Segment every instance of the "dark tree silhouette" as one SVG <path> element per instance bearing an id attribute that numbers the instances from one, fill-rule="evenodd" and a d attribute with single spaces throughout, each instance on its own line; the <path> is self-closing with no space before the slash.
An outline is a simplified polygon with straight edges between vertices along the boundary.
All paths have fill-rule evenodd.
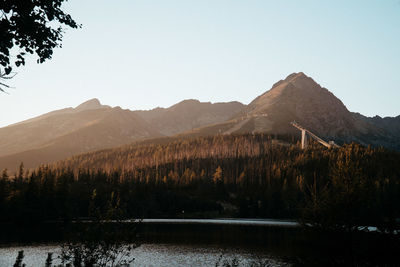
<path id="1" fill-rule="evenodd" d="M 22 165 L 19 172 L 9 174 L 5 169 L 0 176 L 0 223 L 10 223 L 19 229 L 29 229 L 30 233 L 34 224 L 53 220 L 69 222 L 78 218 L 93 217 L 87 210 L 92 202 L 102 216 L 106 216 L 110 209 L 109 196 L 118 196 L 118 203 L 126 211 L 123 219 L 138 218 L 182 218 L 182 211 L 185 210 L 185 218 L 245 217 L 250 218 L 287 218 L 300 220 L 305 226 L 312 226 L 323 229 L 351 232 L 361 229 L 368 230 L 365 226 L 376 226 L 383 232 L 393 232 L 399 230 L 400 203 L 400 153 L 379 148 L 366 147 L 356 144 L 347 144 L 339 148 L 329 149 L 312 142 L 305 151 L 296 146 L 276 145 L 271 136 L 263 134 L 245 134 L 241 135 L 224 135 L 213 137 L 179 138 L 142 143 L 75 156 L 63 161 L 25 172 Z M 8 233 L 10 228 L 0 229 L 0 239 Z M 281 140 L 291 140 L 291 138 L 282 136 Z M 97 198 L 91 199 L 94 191 Z"/>
<path id="2" fill-rule="evenodd" d="M 46 60 L 52 58 L 53 48 L 60 47 L 65 27 L 77 28 L 80 27 L 72 18 L 70 15 L 65 13 L 61 8 L 62 4 L 68 0 L 2 0 L 0 4 L 0 81 L 10 77 L 14 65 L 18 67 L 25 64 L 25 58 L 26 54 L 36 54 L 38 57 L 37 62 L 42 63 Z M 9 87 L 1 81 L 0 83 L 0 90 L 4 92 L 4 87 Z M 16 50 L 16 54 L 12 53 Z"/>

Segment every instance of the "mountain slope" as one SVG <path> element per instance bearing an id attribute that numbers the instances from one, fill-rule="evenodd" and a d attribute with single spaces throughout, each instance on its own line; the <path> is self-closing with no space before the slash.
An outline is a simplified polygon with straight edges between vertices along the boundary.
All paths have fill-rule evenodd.
<path id="1" fill-rule="evenodd" d="M 202 102 L 195 100 L 185 100 L 167 108 L 158 108 L 147 111 L 136 111 L 136 113 L 153 126 L 162 134 L 169 136 L 199 127 L 211 124 L 224 122 L 240 111 L 246 106 L 239 102 L 218 103 Z"/>
<path id="2" fill-rule="evenodd" d="M 73 109 L 71 108 L 49 113 L 27 121 L 0 129 L 0 168 L 15 168 L 22 160 L 27 167 L 33 167 L 41 163 L 46 163 L 84 152 L 117 146 L 140 140 L 147 138 L 160 136 L 162 135 L 140 117 L 128 110 L 123 110 L 119 107 L 111 108 L 107 106 L 103 106 L 96 100 L 90 100 Z"/>
<path id="3" fill-rule="evenodd" d="M 58 110 L 15 124 L 0 129 L 0 169 L 8 168 L 15 170 L 22 161 L 27 168 L 38 166 L 39 164 L 52 162 L 74 155 L 90 151 L 114 147 L 140 140 L 159 137 L 165 135 L 172 135 L 176 133 L 211 123 L 223 121 L 231 117 L 245 106 L 239 102 L 221 103 L 202 103 L 196 100 L 185 100 L 167 109 L 159 108 L 148 111 L 139 111 L 123 110 L 118 107 L 113 108 L 102 104 L 96 99 L 91 99 L 74 108 L 69 108 Z"/>
<path id="4" fill-rule="evenodd" d="M 360 132 L 368 132 L 369 126 L 354 119 L 352 115 L 338 98 L 326 89 L 322 87 L 309 77 L 300 72 L 291 74 L 284 80 L 278 82 L 268 91 L 251 102 L 244 111 L 246 116 L 250 116 L 270 122 L 271 128 L 276 132 L 287 132 L 293 129 L 289 122 L 296 121 L 313 131 L 326 137 L 337 138 L 345 138 Z M 255 127 L 255 131 L 261 130 Z"/>
<path id="5" fill-rule="evenodd" d="M 38 147 L 52 139 L 56 138 L 78 129 L 92 123 L 99 118 L 97 117 L 111 108 L 109 107 L 99 105 L 97 111 L 91 110 L 79 109 L 69 108 L 55 111 L 18 123 L 0 129 L 0 156 L 19 152 Z"/>
<path id="6" fill-rule="evenodd" d="M 186 100 L 167 108 L 158 108 L 147 111 L 133 111 L 101 105 L 97 99 L 90 100 L 76 107 L 59 110 L 0 129 L 0 169 L 7 168 L 15 169 L 22 160 L 27 167 L 34 167 L 41 163 L 48 163 L 81 153 L 119 146 L 137 141 L 165 136 L 173 136 L 177 137 L 243 133 L 252 133 L 256 132 L 300 135 L 299 131 L 289 124 L 294 121 L 326 140 L 333 140 L 338 144 L 354 141 L 364 144 L 380 145 L 400 150 L 400 116 L 393 118 L 368 117 L 348 111 L 344 104 L 329 91 L 322 87 L 311 78 L 300 72 L 291 74 L 285 79 L 274 84 L 271 89 L 256 98 L 247 106 L 238 102 L 220 103 L 200 102 L 196 100 Z"/>
<path id="7" fill-rule="evenodd" d="M 329 91 L 318 84 L 311 78 L 301 72 L 291 74 L 285 79 L 274 84 L 271 89 L 256 98 L 231 120 L 220 124 L 216 124 L 196 129 L 187 134 L 206 135 L 220 133 L 230 134 L 231 133 L 260 132 L 290 134 L 298 134 L 298 130 L 291 126 L 290 122 L 295 121 L 323 138 L 341 143 L 355 141 L 363 144 L 384 145 L 390 147 L 396 146 L 392 136 L 387 130 L 372 123 L 368 120 L 358 118 L 346 108 L 342 102 Z"/>
<path id="8" fill-rule="evenodd" d="M 382 129 L 388 133 L 396 137 L 400 140 L 400 115 L 395 117 L 385 117 L 383 118 L 379 116 L 369 117 L 367 117 L 359 113 L 353 113 L 353 117 L 354 116 L 358 119 L 360 119 L 374 125 L 375 126 Z"/>

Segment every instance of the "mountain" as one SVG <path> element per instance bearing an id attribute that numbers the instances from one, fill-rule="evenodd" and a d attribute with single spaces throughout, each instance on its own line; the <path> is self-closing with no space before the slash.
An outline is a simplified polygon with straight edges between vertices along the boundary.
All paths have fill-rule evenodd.
<path id="1" fill-rule="evenodd" d="M 253 100 L 241 114 L 238 114 L 237 118 L 246 117 L 252 117 L 254 120 L 254 131 L 272 131 L 280 133 L 284 133 L 289 132 L 294 129 L 289 123 L 293 121 L 296 121 L 305 127 L 323 136 L 333 138 L 346 138 L 360 132 L 368 132 L 369 126 L 365 123 L 361 123 L 354 118 L 341 101 L 337 98 L 329 91 L 318 84 L 311 78 L 301 72 L 291 74 L 287 78 L 276 83 L 270 90 Z"/>
<path id="2" fill-rule="evenodd" d="M 106 105 L 102 105 L 98 99 L 94 98 L 84 102 L 75 108 L 71 107 L 53 111 L 39 116 L 34 118 L 30 119 L 10 125 L 11 126 L 37 121 L 49 117 L 56 115 L 72 113 L 75 113 L 80 111 L 94 109 L 110 108 L 112 107 Z"/>
<path id="3" fill-rule="evenodd" d="M 216 123 L 220 123 L 229 119 L 245 107 L 242 103 L 238 102 L 219 103 L 201 102 L 197 100 L 185 100 L 167 108 L 158 108 L 147 111 L 134 111 L 140 116 L 158 130 L 162 135 L 170 136 L 202 126 Z"/>
<path id="4" fill-rule="evenodd" d="M 346 108 L 344 104 L 328 90 L 322 87 L 311 78 L 301 72 L 291 74 L 285 79 L 274 84 L 271 89 L 256 98 L 229 121 L 222 123 L 199 128 L 187 133 L 195 135 L 206 135 L 220 133 L 225 134 L 251 132 L 260 132 L 286 134 L 298 134 L 298 130 L 291 126 L 290 122 L 295 121 L 316 134 L 326 139 L 333 140 L 338 143 L 350 142 L 355 141 L 363 144 L 384 145 L 392 148 L 396 146 L 395 138 L 391 132 L 399 129 L 395 127 L 389 128 L 395 123 L 390 119 L 385 120 L 387 125 L 383 127 L 384 123 L 376 122 L 372 119 L 361 118 L 356 116 Z"/>
<path id="5" fill-rule="evenodd" d="M 202 136 L 222 134 L 261 132 L 275 134 L 287 134 L 300 135 L 299 131 L 289 124 L 294 121 L 326 140 L 333 140 L 338 144 L 355 141 L 365 145 L 370 144 L 400 150 L 400 116 L 394 118 L 366 117 L 360 114 L 350 112 L 341 101 L 328 90 L 322 87 L 311 78 L 301 72 L 291 74 L 273 85 L 271 89 L 256 98 L 247 106 L 238 102 L 220 103 L 201 102 L 197 100 L 185 100 L 167 108 L 158 108 L 146 111 L 140 110 L 134 111 L 103 105 L 96 99 L 91 99 L 74 108 L 62 109 L 0 129 L 0 169 L 14 169 L 23 161 L 26 167 L 34 167 L 42 163 L 48 163 L 82 153 L 129 144 L 135 141 L 147 140 L 148 144 L 154 138 L 169 136 L 176 138 L 192 136 Z"/>
<path id="6" fill-rule="evenodd" d="M 394 117 L 387 117 L 383 118 L 379 116 L 367 117 L 358 113 L 351 113 L 357 120 L 360 120 L 374 126 L 376 130 L 381 134 L 373 138 L 369 138 L 366 143 L 372 144 L 378 146 L 383 146 L 391 149 L 400 150 L 400 116 Z"/>
<path id="7" fill-rule="evenodd" d="M 119 107 L 112 108 L 106 105 L 102 105 L 98 99 L 91 99 L 73 108 L 67 108 L 50 112 L 40 116 L 2 128 L 0 128 L 0 169 L 6 168 L 15 170 L 22 161 L 27 168 L 35 167 L 43 163 L 48 163 L 81 153 L 119 146 L 141 140 L 160 137 L 166 135 L 172 135 L 179 132 L 206 125 L 210 123 L 222 122 L 235 114 L 245 106 L 239 102 L 221 103 L 203 103 L 196 100 L 185 100 L 169 108 L 159 108 L 148 111 L 138 111 L 124 110 Z"/>
<path id="8" fill-rule="evenodd" d="M 105 108 L 109 108 L 109 106 L 103 105 L 102 106 L 100 102 L 98 99 L 94 98 L 94 99 L 89 100 L 77 106 L 74 110 L 76 112 L 78 112 L 88 110 L 93 110 Z"/>
<path id="9" fill-rule="evenodd" d="M 385 117 L 383 118 L 379 116 L 369 117 L 367 117 L 359 113 L 353 113 L 353 116 L 374 125 L 375 126 L 382 129 L 388 133 L 396 137 L 400 140 L 400 115 L 395 117 Z"/>
<path id="10" fill-rule="evenodd" d="M 108 106 L 101 105 L 97 99 L 93 99 L 81 104 L 75 108 L 69 108 L 51 112 L 29 120 L 0 129 L 0 169 L 5 168 L 14 169 L 20 162 L 24 162 L 26 167 L 34 167 L 41 163 L 46 163 L 84 152 L 117 146 L 152 137 L 162 136 L 161 134 L 139 116 L 129 110 L 124 110 L 119 107 L 112 108 Z"/>

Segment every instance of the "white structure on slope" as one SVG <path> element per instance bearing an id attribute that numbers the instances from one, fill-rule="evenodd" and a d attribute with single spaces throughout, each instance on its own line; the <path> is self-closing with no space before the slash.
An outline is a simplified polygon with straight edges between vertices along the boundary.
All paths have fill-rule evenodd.
<path id="1" fill-rule="evenodd" d="M 336 147 L 340 147 L 333 141 L 331 141 L 327 142 L 317 136 L 310 131 L 300 125 L 294 121 L 290 124 L 300 130 L 302 135 L 301 144 L 302 149 L 305 149 L 307 146 L 307 135 L 314 139 L 323 145 L 329 148 Z"/>

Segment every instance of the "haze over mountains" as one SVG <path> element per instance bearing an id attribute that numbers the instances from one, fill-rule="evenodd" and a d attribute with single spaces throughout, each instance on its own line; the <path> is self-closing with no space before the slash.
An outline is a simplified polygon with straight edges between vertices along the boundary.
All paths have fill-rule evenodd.
<path id="1" fill-rule="evenodd" d="M 183 101 L 169 108 L 158 108 L 148 111 L 138 111 L 124 110 L 119 107 L 112 107 L 101 105 L 98 99 L 91 99 L 74 108 L 68 108 L 55 111 L 12 125 L 0 129 L 0 169 L 8 168 L 14 170 L 22 161 L 29 168 L 37 166 L 41 164 L 59 160 L 76 154 L 123 145 L 136 141 L 170 135 L 208 124 L 221 122 L 231 117 L 242 108 L 243 104 L 238 102 L 210 104 L 192 100 Z"/>
<path id="2" fill-rule="evenodd" d="M 42 163 L 47 163 L 63 159 L 81 153 L 119 146 L 142 140 L 167 136 L 179 135 L 183 136 L 225 134 L 255 132 L 298 134 L 297 130 L 290 125 L 290 121 L 296 121 L 319 136 L 339 143 L 355 141 L 364 144 L 381 145 L 394 149 L 400 149 L 400 116 L 393 118 L 368 117 L 348 111 L 344 104 L 330 92 L 318 84 L 311 78 L 300 72 L 291 74 L 285 79 L 278 82 L 269 90 L 256 98 L 248 106 L 238 102 L 220 103 L 200 102 L 196 100 L 185 100 L 167 108 L 157 108 L 146 111 L 134 111 L 103 105 L 96 99 L 89 100 L 74 108 L 68 108 L 51 112 L 38 117 L 5 127 L 0 129 L 0 169 L 7 168 L 13 170 L 22 162 L 29 168 L 35 167 Z"/>
<path id="3" fill-rule="evenodd" d="M 228 120 L 245 106 L 242 103 L 238 102 L 219 103 L 201 102 L 197 100 L 185 100 L 168 108 L 157 108 L 147 111 L 135 111 L 135 112 L 154 127 L 162 134 L 168 136 L 180 133 L 209 124 L 218 123 Z"/>
<path id="4" fill-rule="evenodd" d="M 160 136 L 161 135 L 139 116 L 128 110 L 123 110 L 118 107 L 113 108 L 100 105 L 97 100 L 91 100 L 86 102 L 74 109 L 71 108 L 49 113 L 36 118 L 0 129 L 0 165 L 9 168 L 15 168 L 17 162 L 23 162 L 28 167 L 33 167 L 41 163 L 57 160 L 76 154 L 94 150 L 112 147 L 151 137 Z"/>

